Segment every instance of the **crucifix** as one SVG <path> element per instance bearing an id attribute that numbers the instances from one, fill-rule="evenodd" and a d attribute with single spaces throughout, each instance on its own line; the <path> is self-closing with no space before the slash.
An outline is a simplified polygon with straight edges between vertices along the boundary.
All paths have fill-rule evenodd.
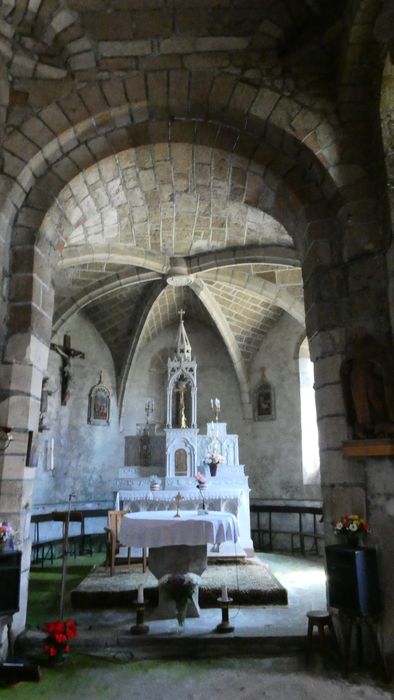
<path id="1" fill-rule="evenodd" d="M 69 397 L 69 381 L 71 377 L 71 358 L 78 357 L 84 359 L 86 354 L 71 347 L 71 336 L 65 333 L 63 340 L 63 346 L 55 343 L 50 343 L 50 348 L 59 354 L 62 359 L 62 373 L 61 396 L 61 405 L 63 406 L 67 405 L 67 401 Z"/>

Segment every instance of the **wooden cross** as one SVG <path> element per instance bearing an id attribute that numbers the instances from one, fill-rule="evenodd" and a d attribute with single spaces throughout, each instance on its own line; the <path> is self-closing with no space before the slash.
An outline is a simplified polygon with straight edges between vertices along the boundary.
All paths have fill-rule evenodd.
<path id="1" fill-rule="evenodd" d="M 181 322 L 183 322 L 183 317 L 185 314 L 185 313 L 184 309 L 180 309 L 178 312 L 178 314 L 180 317 Z"/>
<path id="2" fill-rule="evenodd" d="M 78 357 L 84 359 L 85 355 L 84 353 L 71 347 L 71 336 L 65 333 L 63 340 L 63 346 L 53 343 L 50 344 L 50 348 L 59 354 L 62 359 L 62 374 L 61 397 L 61 405 L 63 406 L 67 405 L 67 401 L 69 397 L 69 381 L 71 376 L 70 372 L 71 368 L 70 363 L 71 358 Z"/>
<path id="3" fill-rule="evenodd" d="M 184 498 L 179 492 L 178 492 L 177 496 L 173 497 L 176 502 L 177 511 L 174 517 L 181 517 L 180 513 L 179 512 L 180 501 L 185 499 Z"/>

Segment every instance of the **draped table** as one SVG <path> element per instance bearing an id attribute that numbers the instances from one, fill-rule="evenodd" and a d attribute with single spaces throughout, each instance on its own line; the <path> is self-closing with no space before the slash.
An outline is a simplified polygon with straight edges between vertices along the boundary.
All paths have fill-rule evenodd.
<path id="1" fill-rule="evenodd" d="M 126 514 L 122 519 L 119 535 L 120 544 L 128 547 L 149 548 L 149 570 L 159 579 L 167 574 L 183 574 L 192 573 L 200 576 L 207 567 L 207 544 L 219 544 L 228 541 L 236 543 L 239 535 L 238 521 L 233 514 L 220 511 L 216 511 L 203 515 L 199 515 L 191 511 L 180 511 L 180 517 L 175 517 L 175 511 L 146 511 Z M 159 608 L 158 613 L 160 617 L 167 616 L 167 608 L 159 587 Z M 194 598 L 195 610 L 190 612 L 194 616 L 199 616 L 198 589 Z"/>

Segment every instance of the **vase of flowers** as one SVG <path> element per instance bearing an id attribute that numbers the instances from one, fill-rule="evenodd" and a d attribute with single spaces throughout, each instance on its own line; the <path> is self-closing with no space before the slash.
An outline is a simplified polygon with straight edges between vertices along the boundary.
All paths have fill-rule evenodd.
<path id="1" fill-rule="evenodd" d="M 44 651 L 47 655 L 51 663 L 58 663 L 64 660 L 70 650 L 70 646 L 69 641 L 77 636 L 76 624 L 74 620 L 70 619 L 66 620 L 58 620 L 49 622 L 44 625 L 42 630 L 48 634 L 44 642 Z"/>
<path id="2" fill-rule="evenodd" d="M 349 547 L 355 548 L 360 545 L 360 538 L 369 532 L 369 527 L 367 522 L 357 514 L 350 515 L 346 514 L 334 522 L 334 534 L 346 537 L 346 542 Z"/>
<path id="3" fill-rule="evenodd" d="M 169 600 L 174 601 L 176 609 L 176 616 L 179 626 L 182 628 L 185 622 L 188 604 L 192 600 L 196 587 L 196 582 L 195 577 L 191 574 L 170 574 L 163 577 L 159 583 Z"/>
<path id="4" fill-rule="evenodd" d="M 199 472 L 198 471 L 195 477 L 197 482 L 196 486 L 199 491 L 202 501 L 202 505 L 198 509 L 198 513 L 201 514 L 208 514 L 208 510 L 207 510 L 204 497 L 203 492 L 207 487 L 207 484 L 205 476 Z"/>
<path id="5" fill-rule="evenodd" d="M 151 480 L 150 481 L 150 490 L 155 492 L 156 491 L 160 490 L 161 483 L 159 479 L 155 476 L 152 476 Z"/>
<path id="6" fill-rule="evenodd" d="M 209 468 L 211 477 L 215 477 L 217 473 L 217 470 L 218 464 L 224 463 L 224 459 L 222 455 L 215 453 L 213 453 L 208 455 L 206 459 L 206 463 L 207 463 Z"/>
<path id="7" fill-rule="evenodd" d="M 10 523 L 5 520 L 0 523 L 0 551 L 14 551 L 14 543 L 15 531 Z"/>

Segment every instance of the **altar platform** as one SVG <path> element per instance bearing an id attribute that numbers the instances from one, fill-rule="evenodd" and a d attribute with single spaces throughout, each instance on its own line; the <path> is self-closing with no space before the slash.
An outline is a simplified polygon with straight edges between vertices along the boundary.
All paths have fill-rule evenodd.
<path id="1" fill-rule="evenodd" d="M 287 605 L 288 599 L 286 590 L 272 573 L 257 557 L 235 562 L 225 562 L 209 563 L 201 577 L 200 590 L 200 607 L 204 608 L 217 607 L 217 599 L 221 593 L 221 587 L 225 584 L 235 604 L 240 606 L 263 605 Z M 149 570 L 142 572 L 141 564 L 131 564 L 130 571 L 124 566 L 118 566 L 119 571 L 112 578 L 104 567 L 96 567 L 79 585 L 71 594 L 72 607 L 84 609 L 106 607 L 131 607 L 137 596 L 138 586 L 143 584 L 147 610 L 151 619 L 155 619 L 155 608 L 158 602 L 158 581 Z"/>
<path id="2" fill-rule="evenodd" d="M 73 653 L 93 654 L 116 659 L 200 658 L 252 656 L 258 658 L 276 655 L 284 655 L 297 651 L 304 651 L 307 626 L 306 612 L 311 609 L 324 609 L 326 605 L 326 586 L 323 562 L 319 557 L 309 558 L 265 553 L 258 556 L 271 570 L 288 592 L 288 605 L 232 605 L 230 609 L 230 620 L 236 629 L 230 635 L 215 634 L 215 629 L 221 618 L 221 610 L 216 607 L 202 609 L 200 618 L 187 619 L 183 633 L 179 635 L 176 620 L 155 620 L 147 616 L 149 634 L 137 637 L 130 634 L 130 626 L 135 623 L 135 609 L 132 604 L 125 608 L 71 609 L 67 609 L 67 614 L 77 621 L 79 635 L 73 642 Z M 20 650 L 27 654 L 41 648 L 44 633 L 37 630 L 28 630 L 19 640 Z"/>

